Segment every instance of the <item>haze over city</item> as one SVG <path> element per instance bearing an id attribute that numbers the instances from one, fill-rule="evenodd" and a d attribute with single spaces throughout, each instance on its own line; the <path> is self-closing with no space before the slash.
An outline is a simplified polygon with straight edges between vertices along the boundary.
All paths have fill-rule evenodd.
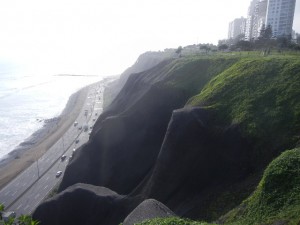
<path id="1" fill-rule="evenodd" d="M 139 55 L 146 51 L 155 51 L 198 43 L 210 43 L 217 44 L 219 40 L 227 37 L 228 23 L 234 19 L 242 16 L 246 17 L 250 0 L 207 1 L 201 0 L 182 0 L 176 1 L 168 0 L 160 1 L 130 0 L 124 1 L 120 0 L 104 1 L 60 0 L 44 1 L 32 0 L 26 1 L 13 0 L 9 1 L 0 1 L 0 62 L 5 63 L 17 64 L 27 67 L 32 73 L 51 74 L 63 73 L 84 74 L 95 74 L 103 76 L 119 74 L 129 66 L 133 64 Z M 300 33 L 300 4 L 298 0 L 296 7 L 294 21 L 294 30 Z"/>

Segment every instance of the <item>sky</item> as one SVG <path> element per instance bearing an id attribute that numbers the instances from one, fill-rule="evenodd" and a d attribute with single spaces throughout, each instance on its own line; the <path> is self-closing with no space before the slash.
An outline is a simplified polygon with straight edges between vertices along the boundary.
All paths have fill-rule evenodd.
<path id="1" fill-rule="evenodd" d="M 210 43 L 217 44 L 218 40 L 225 39 L 227 35 L 229 21 L 242 16 L 246 17 L 250 0 L 228 0 L 224 1 L 188 0 L 73 0 L 0 0 L 0 64 L 4 62 L 15 63 L 29 68 L 32 73 L 40 73 L 59 74 L 63 73 L 74 74 L 87 74 L 105 76 L 119 74 L 134 63 L 140 54 L 147 51 L 156 51 L 199 43 Z M 294 30 L 300 33 L 300 0 L 297 0 L 294 21 Z"/>

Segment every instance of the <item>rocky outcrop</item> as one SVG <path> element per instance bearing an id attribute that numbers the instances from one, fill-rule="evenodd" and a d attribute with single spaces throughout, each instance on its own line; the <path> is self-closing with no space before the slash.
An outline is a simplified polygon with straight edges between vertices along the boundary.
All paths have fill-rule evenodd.
<path id="1" fill-rule="evenodd" d="M 176 216 L 170 209 L 160 202 L 157 201 L 153 199 L 148 199 L 144 201 L 133 210 L 125 219 L 123 223 L 123 225 L 133 225 L 137 223 L 139 223 L 143 221 L 155 218 L 159 218 L 174 217 Z"/>
<path id="2" fill-rule="evenodd" d="M 125 86 L 116 99 L 108 109 L 99 119 L 95 125 L 89 142 L 79 150 L 70 164 L 67 169 L 59 190 L 59 192 L 70 186 L 80 182 L 107 187 L 121 194 L 127 194 L 137 186 L 151 169 L 155 161 L 165 134 L 170 117 L 173 109 L 182 107 L 185 103 L 188 96 L 182 91 L 178 89 L 168 87 L 160 84 L 160 79 L 154 71 L 150 73 L 143 74 L 143 80 L 137 75 L 131 76 L 129 85 Z M 145 79 L 149 79 L 146 84 Z"/>
<path id="3" fill-rule="evenodd" d="M 63 224 L 82 225 L 98 225 L 119 224 L 141 201 L 139 198 L 131 199 L 116 193 L 106 188 L 85 184 L 77 184 L 71 187 L 70 187 L 50 200 L 45 202 L 34 211 L 33 217 L 38 219 L 44 225 L 59 225 Z"/>
<path id="4" fill-rule="evenodd" d="M 111 103 L 115 98 L 123 87 L 131 74 L 138 73 L 148 70 L 152 68 L 163 61 L 169 58 L 171 58 L 171 56 L 173 52 L 167 51 L 169 52 L 146 52 L 140 55 L 135 63 L 121 74 L 119 79 L 111 83 L 110 84 L 105 90 L 104 95 L 105 96 L 104 101 L 104 108 L 111 104 Z"/>
<path id="5" fill-rule="evenodd" d="M 207 198 L 214 194 L 217 189 L 222 189 L 226 190 L 228 183 L 237 183 L 242 181 L 252 170 L 249 160 L 249 156 L 251 153 L 251 146 L 247 140 L 241 137 L 238 126 L 220 127 L 214 122 L 214 115 L 208 110 L 200 108 L 194 107 L 192 108 L 186 108 L 174 111 L 169 124 L 164 141 L 154 167 L 148 178 L 132 195 L 142 195 L 147 197 L 156 199 L 167 205 L 171 209 L 178 215 L 192 218 L 213 219 L 208 217 L 204 214 L 208 205 L 204 203 Z"/>
<path id="6" fill-rule="evenodd" d="M 176 216 L 171 210 L 161 203 L 153 199 L 144 200 L 140 197 L 137 196 L 133 197 L 122 196 L 106 188 L 80 183 L 68 188 L 50 201 L 45 202 L 34 212 L 33 217 L 38 219 L 44 225 L 57 225 L 61 224 L 84 225 L 91 225 L 95 224 L 100 225 L 119 224 L 124 220 L 123 225 L 133 225 L 134 223 L 141 222 L 148 219 L 160 217 L 167 217 Z"/>
<path id="7" fill-rule="evenodd" d="M 84 224 L 101 224 L 112 225 L 117 224 L 124 220 L 129 213 L 145 199 L 155 199 L 163 203 L 178 215 L 204 219 L 205 218 L 213 219 L 211 215 L 207 215 L 206 203 L 216 200 L 215 191 L 222 193 L 227 190 L 228 185 L 242 182 L 252 169 L 248 161 L 248 157 L 251 147 L 247 140 L 241 137 L 238 125 L 233 126 L 221 126 L 215 122 L 213 111 L 199 107 L 183 108 L 189 98 L 199 92 L 208 80 L 233 64 L 234 60 L 217 59 L 217 61 L 176 59 L 163 61 L 150 70 L 137 74 L 132 74 L 121 91 L 112 103 L 99 118 L 95 125 L 89 142 L 76 152 L 74 158 L 67 168 L 59 189 L 60 194 L 56 197 L 39 206 L 34 214 L 35 218 L 45 224 L 49 224 L 46 217 L 51 217 L 52 224 L 63 224 L 75 211 L 68 209 L 64 211 L 50 214 L 48 209 L 74 206 L 82 200 L 79 196 L 84 196 L 83 217 L 93 217 L 88 222 L 77 219 Z M 98 186 L 103 186 L 117 192 L 106 195 L 92 191 L 84 186 L 76 187 L 76 183 L 84 183 Z M 218 212 L 213 216 L 217 216 L 224 212 Z M 105 208 L 99 209 L 98 204 Z M 100 210 L 96 218 L 95 213 Z M 92 199 L 97 199 L 97 203 Z"/>
<path id="8" fill-rule="evenodd" d="M 167 209 L 164 214 L 156 204 L 152 204 L 150 210 L 143 213 L 145 203 L 141 205 L 126 219 L 127 215 L 145 199 L 151 198 L 156 199 L 165 204 L 178 215 L 193 218 L 205 218 L 206 207 L 207 198 L 215 194 L 216 186 L 220 189 L 226 189 L 228 183 L 238 183 L 248 175 L 251 169 L 248 163 L 249 147 L 247 141 L 240 137 L 238 126 L 223 128 L 215 126 L 212 113 L 201 108 L 186 108 L 173 112 L 163 143 L 156 160 L 154 168 L 149 171 L 137 188 L 128 195 L 124 196 L 119 195 L 107 189 L 89 185 L 77 184 L 67 189 L 51 200 L 41 205 L 33 215 L 44 224 L 65 224 L 71 215 L 80 214 L 80 219 L 75 217 L 73 224 L 101 224 L 112 225 L 117 224 L 124 220 L 131 224 L 131 221 L 140 221 L 157 215 L 172 215 Z M 82 205 L 80 212 L 76 211 L 75 205 Z M 79 158 L 83 160 L 89 154 L 84 154 Z M 48 221 L 49 216 L 59 221 Z M 82 161 L 82 166 L 88 165 Z M 126 180 L 122 183 L 126 186 Z"/>

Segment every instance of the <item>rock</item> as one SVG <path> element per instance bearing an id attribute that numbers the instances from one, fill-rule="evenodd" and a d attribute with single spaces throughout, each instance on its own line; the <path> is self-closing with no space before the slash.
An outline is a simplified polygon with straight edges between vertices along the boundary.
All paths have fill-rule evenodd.
<path id="1" fill-rule="evenodd" d="M 160 202 L 157 201 L 153 199 L 148 199 L 144 201 L 133 210 L 126 218 L 123 223 L 123 225 L 132 225 L 136 223 L 139 223 L 146 220 L 156 218 L 160 218 L 171 217 L 176 216 L 170 209 Z"/>
<path id="2" fill-rule="evenodd" d="M 174 111 L 168 127 L 164 141 L 154 167 L 147 179 L 132 195 L 142 195 L 148 198 L 153 198 L 165 204 L 178 215 L 188 217 L 197 218 L 212 219 L 206 217 L 207 204 L 204 203 L 207 198 L 216 191 L 216 187 L 221 190 L 225 188 L 228 182 L 233 183 L 238 182 L 250 173 L 249 157 L 250 147 L 247 141 L 241 137 L 238 126 L 220 127 L 214 123 L 214 115 L 208 110 L 197 107 L 193 108 L 185 108 Z"/>
<path id="3" fill-rule="evenodd" d="M 249 164 L 249 150 L 252 146 L 241 137 L 238 126 L 221 126 L 217 124 L 211 110 L 200 108 L 185 108 L 173 111 L 184 106 L 189 97 L 193 96 L 205 83 L 212 74 L 211 71 L 218 74 L 214 63 L 192 61 L 190 66 L 184 69 L 179 65 L 164 61 L 150 70 L 139 74 L 132 74 L 119 94 L 108 108 L 101 115 L 94 126 L 89 142 L 76 151 L 74 158 L 67 167 L 59 190 L 60 194 L 55 198 L 46 202 L 37 208 L 35 215 L 37 219 L 41 219 L 43 224 L 59 225 L 68 223 L 68 219 L 74 215 L 74 224 L 99 224 L 112 225 L 121 223 L 144 199 L 156 199 L 164 204 L 179 216 L 201 219 L 211 219 L 209 215 L 217 216 L 219 212 L 214 212 L 210 214 L 208 204 L 215 201 L 216 187 L 221 193 L 226 191 L 226 185 L 234 183 L 244 179 L 251 171 Z M 77 188 L 76 183 L 83 183 L 106 187 L 117 192 L 104 195 L 90 187 L 82 185 Z M 71 208 L 77 205 L 83 205 L 82 212 Z M 207 75 L 203 80 L 199 78 L 203 75 Z M 224 67 L 230 65 L 225 63 Z"/>
<path id="4" fill-rule="evenodd" d="M 142 201 L 138 198 L 132 199 L 120 195 L 106 188 L 85 184 L 77 184 L 70 187 L 50 200 L 43 203 L 37 208 L 33 214 L 33 218 L 41 222 L 40 225 L 60 225 L 64 224 L 81 225 L 115 225 L 120 224 L 127 215 Z"/>
<path id="5" fill-rule="evenodd" d="M 61 191 L 74 184 L 79 183 L 87 183 L 99 186 L 104 186 L 116 191 L 121 194 L 128 194 L 140 183 L 151 169 L 155 161 L 160 149 L 170 117 L 174 108 L 179 108 L 183 106 L 187 98 L 186 94 L 180 90 L 173 88 L 160 85 L 159 82 L 162 77 L 157 75 L 157 69 L 149 71 L 142 76 L 135 74 L 129 77 L 129 84 L 125 86 L 110 107 L 100 116 L 93 129 L 89 143 L 80 149 L 66 170 L 65 174 L 59 189 Z M 166 63 L 159 66 L 164 67 Z"/>

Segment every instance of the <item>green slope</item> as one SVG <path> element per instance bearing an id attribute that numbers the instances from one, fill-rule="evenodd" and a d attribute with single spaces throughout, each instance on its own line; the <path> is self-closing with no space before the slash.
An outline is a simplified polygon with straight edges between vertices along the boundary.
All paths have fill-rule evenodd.
<path id="1" fill-rule="evenodd" d="M 242 135 L 250 140 L 253 145 L 252 162 L 257 168 L 256 176 L 269 164 L 255 192 L 238 207 L 234 209 L 221 218 L 218 222 L 226 224 L 300 224 L 300 148 L 284 152 L 285 149 L 292 149 L 299 145 L 300 131 L 300 57 L 284 56 L 263 58 L 232 58 L 230 66 L 224 66 L 217 76 L 207 76 L 208 82 L 203 89 L 199 89 L 200 93 L 189 100 L 186 106 L 200 106 L 214 112 L 216 124 L 225 126 L 236 124 L 240 126 Z M 217 69 L 223 59 L 213 58 L 202 59 L 203 64 L 201 70 L 206 71 L 205 75 L 210 74 L 210 70 Z M 141 224 L 175 224 L 202 224 L 177 218 L 173 219 L 156 219 Z M 169 84 L 186 89 L 188 87 L 193 88 L 193 81 L 185 80 L 181 75 L 176 80 L 173 76 L 173 81 Z M 193 62 L 190 67 L 183 66 L 187 74 L 189 69 L 193 70 Z M 276 159 L 272 161 L 278 155 Z"/>
<path id="2" fill-rule="evenodd" d="M 255 145 L 257 156 L 254 160 L 264 159 L 266 155 L 275 155 L 284 149 L 293 148 L 299 140 L 300 116 L 300 59 L 296 57 L 278 57 L 276 58 L 242 59 L 231 67 L 217 76 L 196 96 L 189 100 L 188 105 L 197 106 L 203 106 L 216 112 L 216 119 L 218 123 L 223 125 L 240 124 L 244 136 L 252 140 Z"/>
<path id="3" fill-rule="evenodd" d="M 269 164 L 264 173 L 263 177 L 254 193 L 248 198 L 238 207 L 229 212 L 218 221 L 218 224 L 239 225 L 260 225 L 273 224 L 296 225 L 300 223 L 300 218 L 299 214 L 300 210 L 300 148 L 286 151 L 283 153 Z M 203 222 L 197 222 L 189 220 L 177 218 L 157 218 L 140 223 L 140 225 L 197 225 L 208 224 Z"/>
<path id="4" fill-rule="evenodd" d="M 227 214 L 222 219 L 225 224 L 292 224 L 299 224 L 300 220 L 300 148 L 290 150 L 283 153 L 271 163 L 269 165 L 265 171 L 262 179 L 255 192 L 238 207 Z"/>

